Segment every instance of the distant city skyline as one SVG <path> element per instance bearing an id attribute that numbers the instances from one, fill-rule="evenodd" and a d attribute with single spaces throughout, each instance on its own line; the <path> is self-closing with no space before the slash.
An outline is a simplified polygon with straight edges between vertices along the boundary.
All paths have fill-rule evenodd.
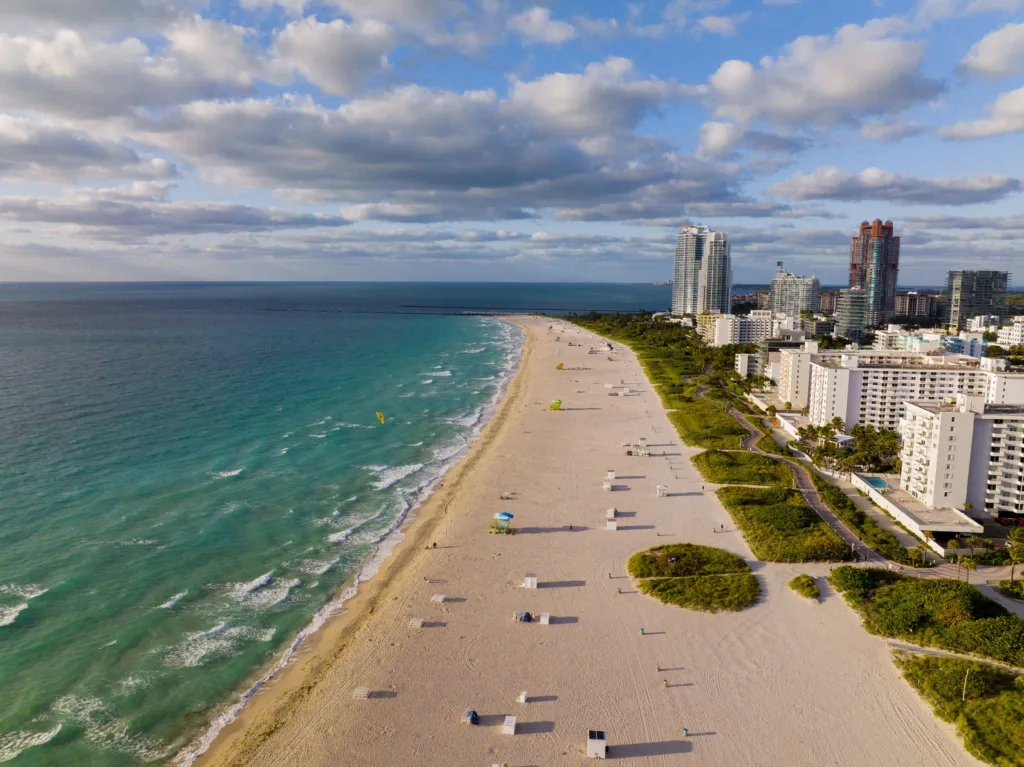
<path id="1" fill-rule="evenodd" d="M 950 270 L 983 262 L 986 269 L 1013 272 L 1023 253 L 1024 104 L 1024 0 L 848 0 L 654 0 L 640 4 L 587 0 L 123 0 L 7 1 L 0 9 L 0 280 L 245 280 L 660 281 L 672 275 L 675 230 L 698 223 L 729 234 L 736 283 L 769 283 L 776 260 L 827 285 L 845 285 L 851 235 L 863 219 L 894 220 L 901 236 L 900 286 L 929 285 Z"/>

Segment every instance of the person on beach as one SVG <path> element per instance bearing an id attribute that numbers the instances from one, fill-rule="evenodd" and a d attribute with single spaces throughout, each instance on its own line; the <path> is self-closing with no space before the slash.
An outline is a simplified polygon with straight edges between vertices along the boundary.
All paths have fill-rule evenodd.
<path id="1" fill-rule="evenodd" d="M 640 631 L 641 636 L 645 635 L 644 634 L 644 628 L 642 627 L 641 626 Z"/>
<path id="2" fill-rule="evenodd" d="M 687 728 L 683 728 L 683 731 L 684 737 L 688 737 L 689 735 L 688 729 Z"/>

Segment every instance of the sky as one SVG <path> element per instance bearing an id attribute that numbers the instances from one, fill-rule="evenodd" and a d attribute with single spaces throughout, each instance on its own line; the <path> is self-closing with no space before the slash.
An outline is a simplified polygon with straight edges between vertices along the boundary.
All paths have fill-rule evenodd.
<path id="1" fill-rule="evenodd" d="M 846 280 L 851 238 L 862 220 L 892 219 L 902 240 L 900 285 L 939 285 L 948 269 L 981 268 L 1024 272 L 1024 0 L 561 0 L 537 4 L 512 0 L 3 0 L 0 4 L 0 281 L 155 280 L 659 281 L 671 278 L 676 229 L 697 222 L 731 234 L 735 283 L 765 282 L 781 259 L 788 270 L 840 285 Z"/>

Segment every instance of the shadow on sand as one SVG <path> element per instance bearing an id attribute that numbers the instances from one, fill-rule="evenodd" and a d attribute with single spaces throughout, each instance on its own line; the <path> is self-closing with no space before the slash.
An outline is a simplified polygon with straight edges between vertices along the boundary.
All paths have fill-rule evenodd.
<path id="1" fill-rule="evenodd" d="M 692 750 L 692 744 L 682 740 L 648 743 L 643 743 L 615 746 L 610 746 L 608 756 L 613 759 L 624 758 L 631 758 L 670 755 L 686 753 Z"/>

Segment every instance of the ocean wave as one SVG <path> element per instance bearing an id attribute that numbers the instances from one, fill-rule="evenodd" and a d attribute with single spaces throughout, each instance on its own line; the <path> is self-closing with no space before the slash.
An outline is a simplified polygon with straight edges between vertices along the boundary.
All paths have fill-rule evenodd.
<path id="1" fill-rule="evenodd" d="M 249 582 L 243 582 L 228 584 L 228 594 L 238 600 L 242 600 L 253 592 L 268 585 L 273 579 L 274 575 L 274 571 L 270 571 Z"/>
<path id="2" fill-rule="evenodd" d="M 119 541 L 118 544 L 125 546 L 146 546 L 158 544 L 158 540 L 150 539 L 134 538 L 127 540 Z"/>
<path id="3" fill-rule="evenodd" d="M 279 455 L 284 455 L 288 453 L 289 448 L 288 447 L 282 448 L 279 453 Z"/>
<path id="4" fill-rule="evenodd" d="M 276 630 L 272 628 L 266 629 L 244 626 L 231 626 L 225 623 L 221 623 L 206 631 L 197 632 L 186 635 L 185 639 L 165 652 L 163 665 L 174 668 L 192 668 L 200 666 L 212 658 L 232 655 L 236 653 L 240 644 L 254 641 L 271 642 Z"/>
<path id="5" fill-rule="evenodd" d="M 100 748 L 134 755 L 139 761 L 148 762 L 163 760 L 168 754 L 169 748 L 156 739 L 142 734 L 131 732 L 129 724 L 126 720 L 114 716 L 100 699 L 92 697 L 81 697 L 73 695 L 65 695 L 54 704 L 53 710 L 59 716 L 74 723 L 83 730 L 85 740 Z"/>
<path id="6" fill-rule="evenodd" d="M 397 467 L 384 466 L 382 467 L 366 467 L 378 474 L 378 480 L 372 483 L 375 488 L 379 490 L 384 490 L 392 486 L 403 479 L 419 471 L 423 468 L 423 464 L 411 464 Z"/>
<path id="7" fill-rule="evenodd" d="M 312 575 L 320 576 L 323 575 L 336 565 L 341 557 L 335 557 L 332 559 L 307 559 L 299 562 L 294 569 Z"/>
<path id="8" fill-rule="evenodd" d="M 407 446 L 412 447 L 419 447 L 423 445 L 423 441 L 419 442 L 415 443 L 411 443 Z"/>
<path id="9" fill-rule="evenodd" d="M 188 594 L 188 589 L 175 595 L 169 600 L 158 607 L 161 609 L 169 609 L 174 607 L 178 601 Z"/>
<path id="10" fill-rule="evenodd" d="M 445 370 L 436 370 L 426 373 L 419 374 L 423 376 L 444 377 L 449 377 L 452 375 L 451 371 Z"/>
<path id="11" fill-rule="evenodd" d="M 264 610 L 276 606 L 289 597 L 290 591 L 302 582 L 298 579 L 275 579 L 271 584 L 249 594 L 240 600 L 241 605 L 254 610 Z"/>
<path id="12" fill-rule="evenodd" d="M 454 458 L 467 448 L 467 441 L 460 439 L 431 448 L 431 452 L 434 460 L 439 463 L 444 463 Z"/>
<path id="13" fill-rule="evenodd" d="M 486 350 L 483 346 L 482 348 L 464 350 L 457 353 L 464 354 L 477 354 L 485 351 Z"/>
<path id="14" fill-rule="evenodd" d="M 433 379 L 425 379 L 427 380 L 422 380 L 420 383 L 424 385 L 431 384 L 433 383 Z"/>
<path id="15" fill-rule="evenodd" d="M 343 428 L 353 428 L 372 429 L 376 427 L 372 425 L 360 424 L 346 423 L 342 422 L 337 425 Z"/>
<path id="16" fill-rule="evenodd" d="M 237 476 L 243 472 L 244 468 L 237 469 L 219 472 L 214 472 L 212 473 L 215 478 L 226 478 L 230 477 Z"/>
<path id="17" fill-rule="evenodd" d="M 326 438 L 327 434 L 325 433 L 314 433 L 307 435 L 311 438 L 318 439 L 322 439 Z"/>
<path id="18" fill-rule="evenodd" d="M 415 396 L 416 392 L 409 392 L 399 395 L 399 398 L 407 398 Z"/>
<path id="19" fill-rule="evenodd" d="M 60 732 L 62 725 L 58 723 L 54 729 L 44 732 L 38 732 L 16 731 L 0 736 L 0 762 L 11 761 L 27 749 L 45 744 L 51 740 Z"/>
<path id="20" fill-rule="evenodd" d="M 351 527 L 341 532 L 332 534 L 328 537 L 328 541 L 333 544 L 341 543 L 347 540 L 352 534 L 355 528 Z"/>
<path id="21" fill-rule="evenodd" d="M 0 585 L 0 595 L 10 594 L 28 600 L 33 599 L 46 593 L 48 589 L 36 584 L 29 584 L 21 586 L 14 584 Z"/>
<path id="22" fill-rule="evenodd" d="M 0 606 L 0 627 L 7 626 L 13 624 L 17 618 L 19 614 L 29 606 L 27 602 L 15 605 Z"/>

